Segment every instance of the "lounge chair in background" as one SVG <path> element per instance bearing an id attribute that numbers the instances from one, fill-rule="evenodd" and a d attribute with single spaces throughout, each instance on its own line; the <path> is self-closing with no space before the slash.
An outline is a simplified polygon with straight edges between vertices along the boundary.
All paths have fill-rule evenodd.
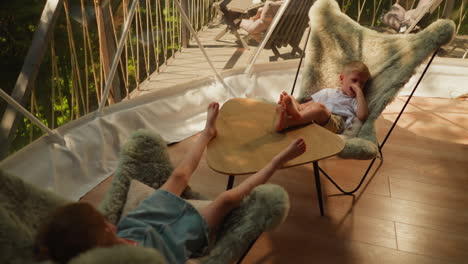
<path id="1" fill-rule="evenodd" d="M 279 9 L 284 2 L 285 1 L 277 1 L 267 0 L 263 7 L 258 8 L 257 14 L 249 19 L 242 19 L 241 24 L 240 22 L 240 27 L 248 33 L 250 37 L 254 38 L 258 42 L 260 42 L 261 34 L 266 31 L 271 24 L 273 20 Z"/>
<path id="2" fill-rule="evenodd" d="M 267 41 L 264 48 L 267 49 L 272 49 L 275 56 L 280 57 L 281 55 L 278 48 L 289 46 L 288 45 L 292 47 L 291 55 L 295 56 L 296 52 L 302 55 L 303 52 L 299 45 L 303 37 L 305 31 L 308 26 L 309 20 L 308 13 L 312 5 L 316 1 L 306 0 L 286 0 L 290 1 L 285 10 Z"/>
<path id="3" fill-rule="evenodd" d="M 439 6 L 443 0 L 420 0 L 417 6 L 413 9 L 407 10 L 399 4 L 399 0 L 392 6 L 390 11 L 386 13 L 383 17 L 383 23 L 391 27 L 401 33 L 409 33 L 415 29 L 417 25 L 426 14 L 432 14 Z"/>

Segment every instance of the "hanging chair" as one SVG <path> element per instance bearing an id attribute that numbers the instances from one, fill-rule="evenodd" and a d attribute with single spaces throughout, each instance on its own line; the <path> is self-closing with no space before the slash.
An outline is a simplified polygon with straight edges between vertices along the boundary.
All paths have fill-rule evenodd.
<path id="1" fill-rule="evenodd" d="M 40 225 L 46 218 L 51 211 L 69 201 L 49 191 L 40 189 L 24 181 L 18 177 L 8 174 L 0 169 L 0 236 L 0 263 L 40 263 L 34 258 L 35 236 Z M 251 194 L 243 200 L 239 208 L 232 211 L 225 219 L 216 234 L 210 234 L 215 238 L 210 245 L 210 251 L 204 256 L 189 263 L 231 263 L 236 260 L 240 262 L 258 236 L 264 231 L 278 226 L 286 217 L 289 206 L 288 194 L 279 185 L 267 184 L 255 188 Z M 117 223 L 127 202 L 128 196 L 133 195 L 129 191 L 132 180 L 136 180 L 154 188 L 161 186 L 169 176 L 173 169 L 166 151 L 166 144 L 159 136 L 147 131 L 135 132 L 124 146 L 120 156 L 119 164 L 114 176 L 111 186 L 99 208 L 111 223 Z M 147 264 L 166 263 L 160 253 L 155 249 L 123 245 L 107 248 L 98 248 L 90 250 L 72 259 L 69 263 L 74 264 L 95 264 L 118 263 Z M 200 199 L 201 195 L 187 188 L 181 196 L 186 199 Z"/>
<path id="2" fill-rule="evenodd" d="M 371 78 L 367 84 L 364 92 L 368 106 L 369 114 L 367 119 L 360 125 L 358 121 L 353 125 L 355 130 L 345 136 L 345 147 L 339 154 L 341 158 L 366 160 L 373 159 L 358 186 L 353 191 L 345 191 L 332 180 L 322 169 L 318 168 L 340 191 L 346 194 L 354 193 L 361 185 L 381 150 L 397 121 L 399 116 L 385 138 L 379 146 L 374 123 L 388 104 L 395 98 L 399 91 L 409 80 L 415 72 L 416 68 L 423 63 L 426 59 L 431 58 L 414 89 L 418 85 L 440 46 L 449 43 L 454 36 L 455 28 L 454 22 L 450 20 L 438 20 L 416 34 L 388 34 L 380 33 L 362 26 L 341 12 L 339 5 L 333 0 L 317 0 L 309 11 L 310 25 L 310 33 L 306 50 L 302 82 L 298 99 L 300 101 L 323 88 L 332 88 L 339 87 L 339 75 L 342 71 L 343 65 L 351 61 L 358 60 L 366 64 L 371 72 Z M 411 95 L 401 111 L 400 116 L 411 97 Z"/>

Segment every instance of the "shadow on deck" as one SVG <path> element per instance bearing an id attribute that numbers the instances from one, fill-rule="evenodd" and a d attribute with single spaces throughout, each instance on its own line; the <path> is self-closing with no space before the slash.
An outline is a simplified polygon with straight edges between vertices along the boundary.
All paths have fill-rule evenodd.
<path id="1" fill-rule="evenodd" d="M 159 72 L 155 72 L 136 89 L 131 93 L 130 97 L 133 98 L 158 90 L 164 89 L 174 85 L 184 83 L 203 76 L 214 76 L 213 71 L 204 56 L 195 39 L 192 39 L 188 48 L 184 48 L 175 54 L 173 58 L 168 60 L 166 64 L 161 66 Z M 229 33 L 217 42 L 215 38 L 223 29 L 224 25 L 218 22 L 214 22 L 198 33 L 198 37 L 214 67 L 219 73 L 224 70 L 247 66 L 250 59 L 255 54 L 258 44 L 251 41 L 249 43 L 249 49 L 244 49 L 238 42 L 234 35 Z M 298 54 L 291 55 L 292 48 L 288 46 L 279 49 L 281 56 L 277 58 L 271 50 L 264 49 L 257 58 L 256 63 L 265 63 L 267 62 L 301 58 Z M 303 37 L 301 43 L 302 48 L 305 43 L 305 37 Z M 240 30 L 241 35 L 245 37 L 246 33 Z"/>

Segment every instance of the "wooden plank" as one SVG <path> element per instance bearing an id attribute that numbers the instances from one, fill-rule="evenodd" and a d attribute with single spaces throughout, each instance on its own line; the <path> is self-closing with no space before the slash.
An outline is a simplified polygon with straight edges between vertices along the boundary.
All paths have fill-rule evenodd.
<path id="1" fill-rule="evenodd" d="M 345 190 L 349 191 L 355 188 L 358 184 L 371 161 L 365 160 L 361 161 L 349 159 L 342 159 L 333 157 L 335 158 L 326 159 L 320 162 L 321 168 L 328 174 Z M 355 195 L 358 195 L 363 192 L 386 196 L 390 197 L 390 189 L 388 183 L 388 178 L 381 176 L 382 170 L 376 170 L 380 161 L 377 161 L 376 164 L 364 181 L 363 185 L 360 189 L 356 191 Z M 322 188 L 326 189 L 328 194 L 332 195 L 341 193 L 334 185 L 330 184 L 331 185 L 326 185 Z"/>
<path id="2" fill-rule="evenodd" d="M 452 263 L 435 258 L 417 254 L 401 251 L 396 249 L 378 246 L 361 242 L 344 240 L 334 232 L 332 225 L 328 231 L 327 236 L 320 235 L 315 232 L 306 232 L 297 226 L 296 231 L 291 230 L 292 225 L 284 225 L 277 230 L 272 232 L 264 233 L 251 250 L 245 259 L 245 263 L 265 263 L 269 264 L 280 263 L 327 263 L 336 264 L 340 263 L 353 264 L 373 264 L 377 263 L 388 264 L 433 264 Z M 310 229 L 316 231 L 320 231 L 317 229 L 313 229 L 313 225 L 309 223 Z M 308 223 L 302 223 L 307 226 Z"/>
<path id="3" fill-rule="evenodd" d="M 463 191 L 468 184 L 467 168 L 468 164 L 466 162 L 443 159 L 439 156 L 438 157 L 428 156 L 421 160 L 417 160 L 407 164 L 411 154 L 409 155 L 405 155 L 401 157 L 396 157 L 392 160 L 400 166 L 391 166 L 386 164 L 381 173 L 394 179 L 399 179 L 434 185 L 442 187 L 447 187 L 456 190 Z M 464 154 L 468 153 L 468 149 L 467 147 Z"/>
<path id="4" fill-rule="evenodd" d="M 328 219 L 326 220 L 328 223 L 332 222 L 335 226 L 335 231 L 337 236 L 342 239 L 350 241 L 356 241 L 383 247 L 396 249 L 397 248 L 394 222 L 388 220 L 365 216 L 359 215 L 352 213 L 342 212 L 334 210 L 327 210 L 327 215 Z M 318 225 L 315 225 L 312 232 L 321 232 L 322 228 Z M 330 231 L 330 229 L 322 235 L 327 236 Z"/>
<path id="5" fill-rule="evenodd" d="M 392 193 L 392 197 L 400 199 L 423 203 L 457 210 L 466 210 L 468 202 L 468 194 L 465 187 L 462 191 L 462 189 L 455 189 L 453 188 L 422 183 L 414 181 L 404 180 L 391 177 L 390 181 Z"/>
<path id="6" fill-rule="evenodd" d="M 48 0 L 44 7 L 38 27 L 34 34 L 32 43 L 29 49 L 17 81 L 11 95 L 11 97 L 24 106 L 27 101 L 27 99 L 35 82 L 38 73 L 45 53 L 50 41 L 58 17 L 63 5 L 63 0 Z M 3 159 L 7 154 L 13 137 L 16 131 L 17 123 L 19 121 L 16 110 L 12 107 L 8 106 L 5 111 L 0 124 L 1 129 L 0 134 L 0 159 Z"/>
<path id="7" fill-rule="evenodd" d="M 387 211 L 393 215 L 394 220 L 399 223 L 409 224 L 423 228 L 440 231 L 448 233 L 463 235 L 463 236 L 468 237 L 468 212 L 465 207 L 465 210 L 454 209 L 409 201 L 391 198 L 391 208 Z"/>
<path id="8" fill-rule="evenodd" d="M 439 231 L 458 234 L 468 236 L 468 212 L 461 210 L 442 207 L 419 202 L 415 202 L 389 197 L 364 193 L 354 201 L 338 196 L 328 197 L 327 207 L 332 209 L 332 211 L 337 210 L 343 211 L 352 209 L 352 216 L 363 216 L 397 222 L 398 223 L 407 224 Z"/>
<path id="9" fill-rule="evenodd" d="M 459 263 L 466 263 L 466 259 L 468 258 L 468 238 L 459 234 L 442 232 L 416 226 L 397 223 L 396 226 L 396 230 L 398 238 L 398 247 L 400 250 L 447 260 L 456 261 Z"/>
<path id="10" fill-rule="evenodd" d="M 99 34 L 99 43 L 100 51 L 103 61 L 102 60 L 104 72 L 106 79 L 110 72 L 111 67 L 111 63 L 115 55 L 116 45 L 114 40 L 113 29 L 109 7 L 109 1 L 97 1 L 96 15 Z M 107 99 L 110 104 L 119 103 L 122 99 L 120 88 L 120 81 L 117 72 L 112 80 L 110 80 L 112 84 L 109 95 Z M 117 35 L 117 39 L 122 36 Z"/>
<path id="11" fill-rule="evenodd" d="M 190 44 L 190 32 L 185 25 L 181 27 L 181 31 L 182 47 L 184 48 L 188 48 Z M 182 0 L 180 1 L 182 9 L 182 10 L 186 15 L 189 14 L 189 1 L 187 0 Z"/>

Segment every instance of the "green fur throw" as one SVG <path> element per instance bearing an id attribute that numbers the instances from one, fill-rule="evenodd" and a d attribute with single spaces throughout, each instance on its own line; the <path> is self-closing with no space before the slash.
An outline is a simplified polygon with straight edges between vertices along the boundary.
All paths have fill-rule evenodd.
<path id="1" fill-rule="evenodd" d="M 241 257 L 246 251 L 251 243 L 255 241 L 260 236 L 263 231 L 271 230 L 283 222 L 287 215 L 289 210 L 289 197 L 285 190 L 280 186 L 271 184 L 265 184 L 255 188 L 251 194 L 243 200 L 240 207 L 232 211 L 225 219 L 216 236 L 216 241 L 213 241 L 214 247 L 209 251 L 208 255 L 199 259 L 200 262 L 206 264 L 231 263 Z"/>
<path id="2" fill-rule="evenodd" d="M 66 203 L 67 201 L 48 191 L 39 189 L 15 176 L 6 173 L 0 169 L 0 263 L 33 263 L 35 239 L 36 231 L 41 223 L 45 220 L 50 211 Z"/>
<path id="3" fill-rule="evenodd" d="M 39 226 L 54 209 L 69 202 L 49 191 L 39 189 L 15 176 L 6 173 L 0 170 L 0 235 L 0 263 L 37 263 L 34 259 L 34 239 Z M 264 231 L 275 227 L 281 223 L 287 215 L 289 204 L 288 195 L 282 187 L 270 184 L 266 184 L 255 188 L 252 193 L 243 200 L 240 207 L 232 211 L 227 217 L 210 245 L 210 250 L 207 255 L 197 260 L 200 263 L 229 263 L 241 257 L 250 244 Z M 170 175 L 173 169 L 166 151 L 166 144 L 159 136 L 147 131 L 136 131 L 123 147 L 120 157 L 119 164 L 114 176 L 112 184 L 99 209 L 115 224 L 119 219 L 126 200 L 131 179 L 135 179 L 154 188 L 160 187 Z M 152 264 L 166 263 L 157 250 L 146 248 L 123 245 L 110 248 L 97 248 L 86 252 L 71 260 L 70 264 L 109 264 L 113 263 Z M 200 195 L 187 188 L 184 192 L 184 198 L 200 199 Z M 53 263 L 49 261 L 43 263 Z"/>
<path id="4" fill-rule="evenodd" d="M 309 11 L 311 32 L 306 52 L 304 70 L 299 98 L 305 98 L 323 88 L 335 88 L 339 86 L 339 75 L 342 71 L 343 65 L 354 60 L 360 60 L 368 66 L 372 76 L 364 91 L 369 110 L 369 117 L 362 125 L 356 137 L 345 139 L 345 148 L 339 155 L 344 158 L 363 159 L 370 159 L 376 157 L 378 149 L 374 123 L 386 106 L 394 99 L 398 92 L 409 80 L 414 73 L 417 67 L 442 45 L 449 43 L 455 34 L 455 23 L 450 20 L 438 20 L 420 32 L 406 35 L 380 33 L 362 26 L 341 12 L 339 5 L 333 0 L 317 0 Z"/>
<path id="5" fill-rule="evenodd" d="M 170 175 L 173 169 L 172 165 L 166 151 L 166 143 L 159 136 L 144 130 L 140 130 L 131 135 L 127 143 L 123 145 L 120 155 L 118 166 L 114 174 L 113 182 L 109 190 L 105 195 L 104 200 L 101 204 L 100 209 L 107 216 L 110 222 L 117 223 L 125 203 L 131 179 L 136 179 L 143 183 L 156 189 L 162 185 Z"/>

